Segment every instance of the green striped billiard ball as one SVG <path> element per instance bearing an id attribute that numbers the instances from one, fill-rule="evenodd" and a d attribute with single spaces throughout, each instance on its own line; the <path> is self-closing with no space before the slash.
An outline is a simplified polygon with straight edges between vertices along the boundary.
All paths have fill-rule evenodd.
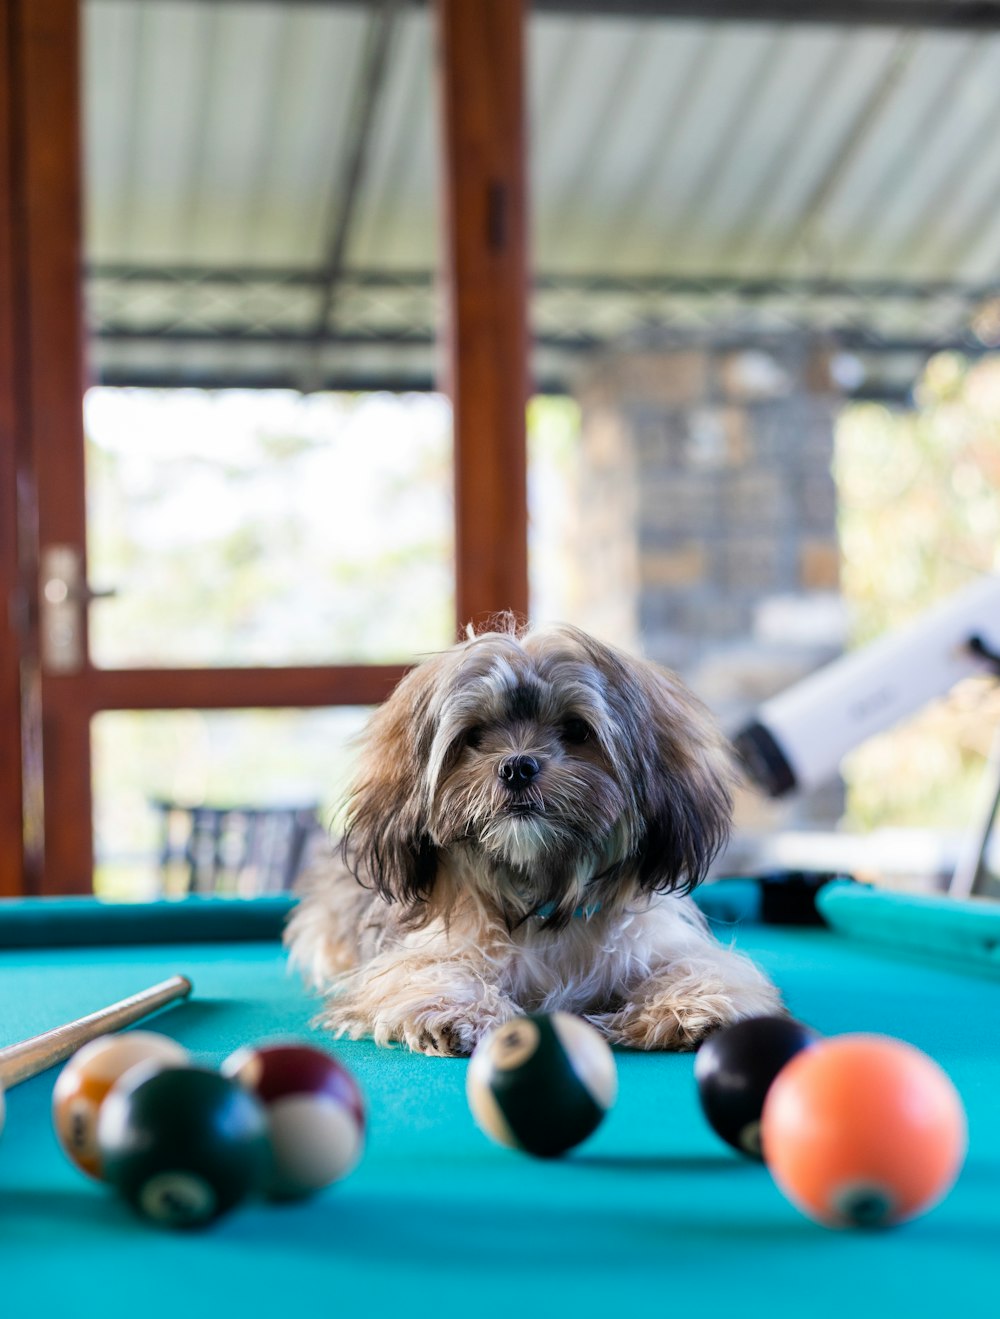
<path id="1" fill-rule="evenodd" d="M 580 1018 L 564 1012 L 517 1017 L 486 1035 L 475 1049 L 468 1067 L 466 1089 L 472 1115 L 483 1132 L 497 1143 L 541 1157 L 556 1157 L 582 1142 L 597 1128 L 617 1096 L 617 1073 L 612 1050 L 595 1028 Z"/>
<path id="2" fill-rule="evenodd" d="M 116 1189 L 141 1216 L 163 1227 L 197 1228 L 221 1216 L 262 1185 L 268 1166 L 267 1120 L 261 1103 L 235 1081 L 208 1069 L 184 1066 L 133 1069 L 110 1092 L 99 1113 L 97 1135 L 105 1181 Z"/>

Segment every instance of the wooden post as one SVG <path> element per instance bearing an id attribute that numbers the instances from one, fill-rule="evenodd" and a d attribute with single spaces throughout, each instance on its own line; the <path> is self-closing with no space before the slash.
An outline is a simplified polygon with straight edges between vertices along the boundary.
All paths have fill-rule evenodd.
<path id="1" fill-rule="evenodd" d="M 456 529 L 456 612 L 459 627 L 505 609 L 526 617 L 528 610 L 526 408 L 528 395 L 527 252 L 524 77 L 524 0 L 437 0 L 438 96 L 442 144 L 443 271 L 445 304 L 445 388 L 453 402 Z"/>
<path id="2" fill-rule="evenodd" d="M 18 501 L 17 497 L 19 414 L 17 394 L 18 369 L 15 300 L 16 249 L 14 240 L 12 110 L 10 94 L 13 70 L 8 13 L 0 13 L 0 711 L 4 712 L 0 725 L 0 896 L 15 896 L 25 890 L 22 814 L 20 641 L 19 612 L 22 603 L 18 535 Z"/>
<path id="3" fill-rule="evenodd" d="M 16 195 L 19 258 L 23 285 L 18 331 L 24 342 L 24 430 L 38 492 L 38 538 L 42 555 L 48 546 L 69 546 L 78 552 L 83 584 L 86 580 L 83 415 L 82 217 L 79 0 L 9 0 L 14 15 L 12 56 L 16 62 L 15 107 L 19 160 Z M 43 890 L 87 893 L 92 890 L 93 862 L 90 771 L 90 712 L 83 700 L 69 707 L 57 722 L 48 716 L 46 689 L 52 679 L 43 669 L 41 680 L 42 738 L 45 784 L 45 859 Z M 84 617 L 80 651 L 86 656 L 86 625 Z"/>

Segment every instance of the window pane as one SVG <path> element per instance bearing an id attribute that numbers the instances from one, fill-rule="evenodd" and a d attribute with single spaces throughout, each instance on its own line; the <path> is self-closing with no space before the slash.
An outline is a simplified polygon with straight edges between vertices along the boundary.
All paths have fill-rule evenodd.
<path id="1" fill-rule="evenodd" d="M 163 800 L 193 806 L 272 808 L 315 805 L 323 828 L 337 832 L 355 759 L 355 740 L 371 711 L 356 706 L 329 710 L 104 712 L 92 720 L 96 870 L 95 889 L 102 896 L 142 901 L 162 891 L 159 861 L 164 819 L 153 803 Z M 171 872 L 175 892 L 179 882 L 176 865 Z"/>
<path id="2" fill-rule="evenodd" d="M 92 586 L 117 592 L 91 609 L 91 652 L 98 666 L 266 665 L 399 660 L 448 644 L 453 634 L 453 555 L 450 408 L 439 395 L 301 395 L 278 391 L 164 391 L 98 388 L 87 394 L 89 572 Z"/>
<path id="3" fill-rule="evenodd" d="M 530 610 L 533 622 L 576 622 L 580 595 L 578 555 L 574 554 L 574 538 L 577 513 L 580 422 L 579 406 L 572 399 L 561 396 L 540 396 L 532 399 L 528 409 L 528 479 Z"/>

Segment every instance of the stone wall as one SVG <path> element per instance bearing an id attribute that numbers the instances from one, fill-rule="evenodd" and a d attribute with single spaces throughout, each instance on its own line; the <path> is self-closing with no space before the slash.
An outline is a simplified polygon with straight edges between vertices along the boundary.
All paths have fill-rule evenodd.
<path id="1" fill-rule="evenodd" d="M 831 469 L 835 420 L 841 406 L 825 348 L 797 337 L 747 347 L 707 344 L 624 350 L 596 361 L 579 382 L 582 427 L 575 616 L 587 629 L 678 670 L 714 709 L 728 731 L 735 731 L 760 702 L 835 656 L 843 644 L 843 615 L 839 592 L 836 489 Z M 779 812 L 782 822 L 834 824 L 843 804 L 838 784 Z"/>

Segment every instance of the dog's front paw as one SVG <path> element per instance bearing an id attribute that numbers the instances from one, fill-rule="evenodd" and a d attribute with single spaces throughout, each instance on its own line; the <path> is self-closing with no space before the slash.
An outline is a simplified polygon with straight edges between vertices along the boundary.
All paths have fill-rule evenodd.
<path id="1" fill-rule="evenodd" d="M 518 1015 L 520 1009 L 490 981 L 471 973 L 466 962 L 445 962 L 416 959 L 390 960 L 374 974 L 370 967 L 345 979 L 345 983 L 328 998 L 321 1021 L 337 1035 L 358 1039 L 368 1035 L 379 1045 L 402 1043 L 414 1051 L 436 1056 L 468 1056 L 485 1033 Z"/>
<path id="2" fill-rule="evenodd" d="M 504 1017 L 484 1026 L 472 1020 L 438 1012 L 423 1012 L 392 1019 L 383 1010 L 368 1018 L 353 1010 L 349 1002 L 335 1001 L 324 1014 L 321 1023 L 338 1035 L 358 1039 L 369 1036 L 379 1045 L 403 1044 L 413 1051 L 433 1056 L 454 1057 L 468 1056 L 486 1030 L 508 1018 Z"/>
<path id="3" fill-rule="evenodd" d="M 468 1057 L 486 1034 L 518 1014 L 516 1006 L 511 1003 L 501 1008 L 496 1006 L 490 1011 L 457 1015 L 453 1013 L 427 1013 L 403 1025 L 402 1038 L 411 1050 L 433 1056 L 456 1057 Z"/>
<path id="4" fill-rule="evenodd" d="M 478 1041 L 478 1036 L 469 1022 L 449 1021 L 434 1027 L 427 1026 L 405 1030 L 404 1039 L 411 1050 L 432 1056 L 455 1057 L 469 1056 Z"/>
<path id="5" fill-rule="evenodd" d="M 694 1050 L 713 1031 L 747 1017 L 782 1013 L 783 1009 L 778 991 L 761 975 L 757 983 L 736 993 L 713 985 L 700 992 L 670 983 L 649 986 L 646 994 L 638 996 L 618 1011 L 593 1015 L 588 1018 L 604 1035 L 610 1043 L 637 1049 L 685 1051 Z"/>
<path id="6" fill-rule="evenodd" d="M 617 1012 L 589 1015 L 587 1019 L 598 1029 L 611 1044 L 635 1049 L 684 1051 L 695 1049 L 706 1036 L 724 1023 L 717 1014 L 694 1008 L 680 1012 L 676 1009 L 654 1002 L 629 1005 Z"/>

